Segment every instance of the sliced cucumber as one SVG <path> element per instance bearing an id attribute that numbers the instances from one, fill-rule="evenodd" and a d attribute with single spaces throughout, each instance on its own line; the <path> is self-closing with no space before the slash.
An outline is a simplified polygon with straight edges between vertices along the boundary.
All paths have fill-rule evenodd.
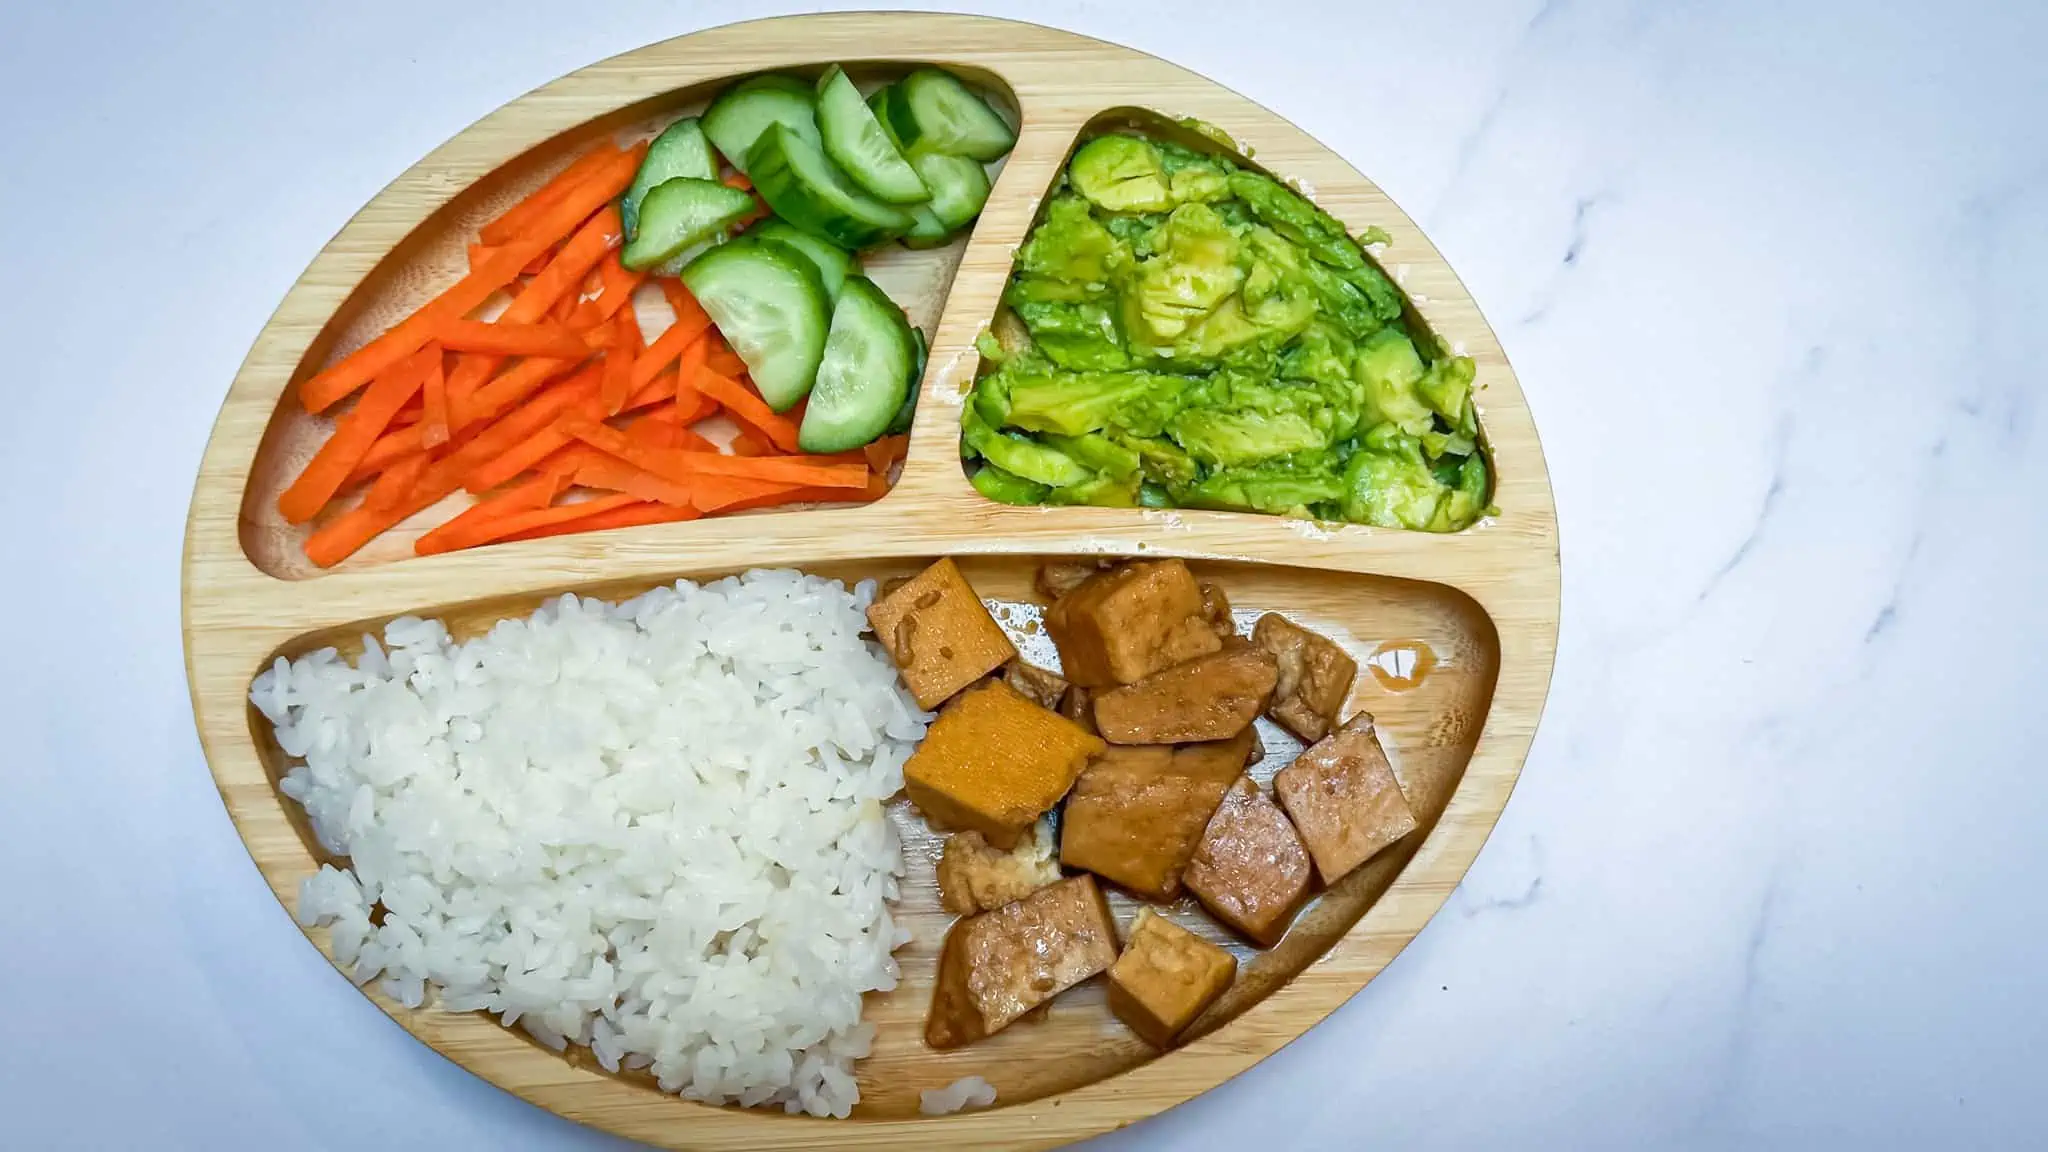
<path id="1" fill-rule="evenodd" d="M 622 197 L 620 207 L 625 236 L 629 240 L 636 236 L 639 211 L 643 199 L 653 188 L 670 179 L 681 177 L 716 180 L 719 173 L 719 162 L 696 117 L 687 117 L 672 124 L 652 142 L 633 181 Z"/>
<path id="2" fill-rule="evenodd" d="M 798 435 L 798 446 L 808 453 L 835 453 L 859 447 L 883 434 L 903 403 L 916 353 L 914 333 L 901 309 L 866 276 L 849 275 L 833 312 L 829 335 Z"/>
<path id="3" fill-rule="evenodd" d="M 824 152 L 860 187 L 888 204 L 919 204 L 930 197 L 925 186 L 861 97 L 858 90 L 838 66 L 833 64 L 820 79 L 817 90 L 817 116 Z"/>
<path id="4" fill-rule="evenodd" d="M 921 329 L 913 326 L 911 330 L 914 342 L 914 357 L 905 398 L 886 430 L 888 434 L 899 434 L 909 431 L 913 423 L 921 388 L 921 383 L 927 361 L 928 346 Z"/>
<path id="5" fill-rule="evenodd" d="M 845 279 L 856 269 L 852 254 L 836 245 L 811 235 L 774 216 L 769 216 L 749 228 L 745 235 L 765 243 L 773 243 L 785 245 L 805 258 L 815 267 L 830 299 L 836 302 Z"/>
<path id="6" fill-rule="evenodd" d="M 850 249 L 862 248 L 909 230 L 912 220 L 904 211 L 870 196 L 851 185 L 832 164 L 818 144 L 777 123 L 765 130 L 749 155 L 749 171 L 756 188 L 773 212 L 801 230 Z"/>
<path id="7" fill-rule="evenodd" d="M 832 311 L 815 269 L 804 259 L 785 247 L 740 239 L 708 250 L 682 270 L 681 278 L 748 369 L 750 377 L 770 406 L 779 411 L 793 407 L 812 388 L 830 329 Z"/>
<path id="8" fill-rule="evenodd" d="M 983 208 L 990 194 L 991 184 L 981 163 L 962 156 L 930 154 L 919 157 L 913 164 L 933 194 L 929 206 L 934 215 L 951 230 L 956 230 L 972 222 Z"/>
<path id="9" fill-rule="evenodd" d="M 926 249 L 941 246 L 951 238 L 952 230 L 926 205 L 914 205 L 909 208 L 913 223 L 901 238 L 903 245 L 911 249 Z"/>
<path id="10" fill-rule="evenodd" d="M 621 263 L 631 270 L 643 270 L 670 260 L 691 245 L 703 241 L 754 210 L 753 196 L 711 179 L 677 177 L 660 183 L 645 195 L 640 211 L 640 229 L 621 252 Z"/>
<path id="11" fill-rule="evenodd" d="M 912 72 L 896 85 L 886 99 L 890 127 L 899 143 L 911 156 L 934 153 L 965 156 L 988 162 L 1005 155 L 1014 145 L 1016 137 L 1011 125 L 955 77 L 941 70 L 928 68 Z"/>
<path id="12" fill-rule="evenodd" d="M 720 95 L 703 114 L 702 128 L 712 144 L 738 170 L 752 178 L 749 155 L 754 145 L 771 124 L 779 124 L 816 146 L 820 139 L 815 113 L 815 102 L 810 86 L 787 76 L 763 75 L 747 79 Z"/>

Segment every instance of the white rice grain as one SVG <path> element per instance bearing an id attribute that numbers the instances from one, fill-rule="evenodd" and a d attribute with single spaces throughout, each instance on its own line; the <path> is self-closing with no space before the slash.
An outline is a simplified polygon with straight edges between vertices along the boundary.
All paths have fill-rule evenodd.
<path id="1" fill-rule="evenodd" d="M 955 1081 L 942 1089 L 929 1089 L 920 1091 L 920 1112 L 925 1115 L 944 1115 L 970 1108 L 987 1108 L 996 1101 L 996 1090 L 987 1080 L 979 1076 L 968 1076 Z"/>
<path id="2" fill-rule="evenodd" d="M 300 888 L 300 922 L 329 928 L 335 960 L 354 978 L 406 1004 L 491 1012 L 552 1048 L 585 1044 L 604 1068 L 647 1068 L 665 1090 L 703 1101 L 780 1105 L 788 1111 L 845 1117 L 859 1097 L 851 1064 L 870 1050 L 874 1026 L 862 1022 L 862 994 L 896 986 L 893 949 L 905 941 L 889 912 L 904 865 L 883 807 L 926 724 L 883 654 L 862 637 L 871 590 L 785 571 L 760 571 L 702 586 L 684 581 L 617 605 L 568 595 L 460 645 L 437 620 L 396 619 L 353 665 L 330 649 L 275 664 L 256 678 L 250 694 L 293 762 L 281 789 L 305 808 L 319 841 L 349 867 L 324 867 Z"/>

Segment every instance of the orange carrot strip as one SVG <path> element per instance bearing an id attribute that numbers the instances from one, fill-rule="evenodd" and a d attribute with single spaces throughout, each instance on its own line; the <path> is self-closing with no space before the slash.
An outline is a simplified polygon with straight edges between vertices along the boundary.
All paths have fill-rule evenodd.
<path id="1" fill-rule="evenodd" d="M 737 421 L 758 432 L 782 452 L 791 453 L 798 451 L 798 424 L 786 416 L 776 413 L 757 393 L 737 380 L 706 371 L 690 378 L 691 385 L 720 404 Z"/>
<path id="2" fill-rule="evenodd" d="M 722 182 L 728 187 L 743 191 L 752 191 L 754 187 L 749 178 L 744 174 L 736 171 L 723 177 Z"/>
<path id="3" fill-rule="evenodd" d="M 541 209 L 519 233 L 519 239 L 550 245 L 560 242 L 621 194 L 630 183 L 647 149 L 647 142 L 641 142 L 623 152 L 607 157 L 557 201 Z M 572 286 L 580 282 L 580 273 L 568 281 Z"/>
<path id="4" fill-rule="evenodd" d="M 542 356 L 575 360 L 588 353 L 588 347 L 581 336 L 564 326 L 545 323 L 530 324 L 480 321 L 459 319 L 446 322 L 437 329 L 437 338 L 444 347 L 466 352 L 479 352 L 503 356 Z"/>
<path id="5" fill-rule="evenodd" d="M 656 277 L 655 282 L 673 311 L 678 322 L 687 320 L 701 312 L 701 307 L 679 279 L 672 277 Z"/>
<path id="6" fill-rule="evenodd" d="M 687 484 L 702 475 L 724 476 L 822 487 L 859 488 L 866 485 L 869 475 L 865 466 L 819 464 L 800 457 L 749 458 L 688 451 L 662 452 L 636 444 L 619 431 L 584 417 L 570 415 L 563 418 L 562 427 L 572 436 L 600 450 L 663 477 Z"/>
<path id="7" fill-rule="evenodd" d="M 564 411 L 595 393 L 596 379 L 581 374 L 545 390 L 428 467 L 410 495 L 395 507 L 375 510 L 361 504 L 317 529 L 308 539 L 305 550 L 309 560 L 323 569 L 340 563 L 378 535 L 408 517 L 434 504 L 458 488 L 462 478 L 484 461 L 492 459 L 554 421 Z"/>
<path id="8" fill-rule="evenodd" d="M 608 316 L 623 307 L 630 309 L 631 298 L 639 285 L 645 278 L 646 272 L 635 272 L 624 268 L 616 250 L 607 255 L 598 267 L 600 287 L 596 302 L 602 312 Z"/>
<path id="9" fill-rule="evenodd" d="M 358 463 L 344 484 L 344 488 L 380 474 L 411 456 L 423 454 L 419 441 L 419 430 L 415 427 L 403 427 L 389 430 L 375 442 L 369 451 Z"/>
<path id="10" fill-rule="evenodd" d="M 907 455 L 908 434 L 881 437 L 862 448 L 870 470 L 878 475 L 886 475 L 892 466 Z"/>
<path id="11" fill-rule="evenodd" d="M 486 245 L 503 244 L 517 237 L 545 210 L 561 200 L 569 191 L 622 150 L 607 142 L 574 161 L 562 171 L 497 218 L 483 226 L 479 232 L 479 240 Z"/>
<path id="12" fill-rule="evenodd" d="M 694 424 L 717 413 L 720 409 L 715 400 L 692 387 L 678 383 L 673 416 L 677 423 L 684 425 Z"/>
<path id="13" fill-rule="evenodd" d="M 684 352 L 702 339 L 711 326 L 710 318 L 699 309 L 695 319 L 679 320 L 664 331 L 637 357 L 633 366 L 631 379 L 635 388 L 652 379 L 654 375 L 678 360 Z"/>
<path id="14" fill-rule="evenodd" d="M 730 442 L 729 447 L 734 455 L 750 457 L 777 456 L 782 454 L 766 437 L 751 427 L 741 427 Z"/>
<path id="15" fill-rule="evenodd" d="M 696 509 L 648 502 L 635 502 L 554 524 L 528 529 L 501 537 L 498 543 L 661 523 L 693 520 L 702 515 Z M 585 508 L 589 506 L 587 502 L 566 507 Z"/>
<path id="16" fill-rule="evenodd" d="M 602 512 L 640 503 L 631 496 L 610 495 L 570 504 L 563 504 L 534 509 L 523 509 L 493 501 L 479 504 L 420 538 L 415 544 L 416 554 L 427 555 L 479 546 L 524 531 L 577 520 Z"/>
<path id="17" fill-rule="evenodd" d="M 481 387 L 451 415 L 458 428 L 479 420 L 496 419 L 547 382 L 577 366 L 577 361 L 544 357 L 524 359 Z"/>
<path id="18" fill-rule="evenodd" d="M 771 484 L 749 481 L 729 481 L 729 487 L 715 488 L 701 484 L 697 493 L 697 506 L 706 513 L 731 513 L 801 502 L 832 503 L 867 503 L 879 498 L 890 490 L 887 481 L 872 476 L 868 484 L 859 490 Z"/>
<path id="19" fill-rule="evenodd" d="M 380 512 L 387 512 L 399 506 L 414 489 L 433 459 L 428 453 L 420 452 L 402 458 L 379 475 L 365 498 L 365 506 Z"/>
<path id="20" fill-rule="evenodd" d="M 592 457 L 579 462 L 573 477 L 578 485 L 627 494 L 639 499 L 687 507 L 693 506 L 691 492 L 687 486 L 664 478 L 626 462 L 593 452 Z"/>
<path id="21" fill-rule="evenodd" d="M 721 337 L 711 342 L 706 354 L 706 367 L 725 376 L 736 378 L 746 375 L 748 371 L 747 366 Z"/>
<path id="22" fill-rule="evenodd" d="M 520 241 L 501 248 L 491 259 L 383 334 L 302 383 L 297 393 L 308 412 L 322 412 L 390 367 L 419 350 L 443 322 L 464 317 L 516 276 L 519 268 L 545 245 Z"/>
<path id="23" fill-rule="evenodd" d="M 633 371 L 636 359 L 641 349 L 637 346 L 641 335 L 637 320 L 631 313 L 623 311 L 615 314 L 608 326 L 614 336 L 615 346 L 605 354 L 601 390 L 606 415 L 615 415 L 624 407 L 634 390 Z"/>
<path id="24" fill-rule="evenodd" d="M 497 320 L 504 324 L 526 324 L 540 321 L 584 277 L 601 264 L 617 264 L 616 249 L 622 241 L 623 232 L 615 205 L 607 205 L 573 234 L 559 252 Z M 503 364 L 503 357 L 476 353 L 462 357 L 449 381 L 449 392 L 459 407 Z"/>
<path id="25" fill-rule="evenodd" d="M 449 414 L 444 358 L 439 344 L 429 344 L 429 348 L 433 349 L 430 366 L 423 384 L 424 401 L 419 431 L 421 445 L 429 449 L 448 442 L 450 436 Z"/>
<path id="26" fill-rule="evenodd" d="M 334 497 L 359 462 L 386 429 L 392 417 L 423 385 L 432 363 L 437 363 L 441 354 L 438 348 L 429 344 L 377 377 L 356 407 L 342 417 L 331 435 L 288 489 L 279 498 L 278 508 L 290 523 L 302 523 L 313 518 Z"/>

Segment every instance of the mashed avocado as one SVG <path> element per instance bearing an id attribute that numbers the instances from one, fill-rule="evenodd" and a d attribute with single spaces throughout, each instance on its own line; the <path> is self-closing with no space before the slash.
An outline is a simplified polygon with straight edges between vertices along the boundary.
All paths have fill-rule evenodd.
<path id="1" fill-rule="evenodd" d="M 1080 147 L 1019 255 L 1004 301 L 1030 338 L 1028 344 L 1002 352 L 965 409 L 962 452 L 978 490 L 1003 502 L 1237 509 L 1432 531 L 1456 531 L 1487 512 L 1491 484 L 1472 401 L 1473 363 L 1441 352 L 1433 338 L 1407 324 L 1401 293 L 1336 221 L 1284 185 L 1222 158 L 1133 135 L 1111 134 Z"/>

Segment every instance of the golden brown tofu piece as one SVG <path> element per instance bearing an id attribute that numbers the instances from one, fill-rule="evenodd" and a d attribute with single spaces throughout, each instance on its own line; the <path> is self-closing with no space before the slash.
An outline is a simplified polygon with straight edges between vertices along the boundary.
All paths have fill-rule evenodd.
<path id="1" fill-rule="evenodd" d="M 1309 893 L 1312 869 L 1309 853 L 1289 819 L 1249 776 L 1239 776 L 1210 820 L 1182 881 L 1212 914 L 1239 933 L 1268 948 L 1280 940 Z"/>
<path id="2" fill-rule="evenodd" d="M 1086 767 L 1067 799 L 1061 823 L 1060 862 L 1065 867 L 1090 871 L 1138 895 L 1165 900 L 1178 895 L 1181 875 L 1206 824 L 1233 780 L 1242 772 L 1250 728 L 1235 739 L 1173 748 L 1159 745 L 1111 746 Z"/>
<path id="3" fill-rule="evenodd" d="M 995 1033 L 1074 985 L 1108 969 L 1117 960 L 1117 937 L 1106 899 L 1092 877 L 1083 875 L 1064 880 L 990 912 L 957 921 L 945 937 L 925 1034 L 928 1045 L 941 1049 L 961 1046 Z"/>
<path id="4" fill-rule="evenodd" d="M 1304 840 L 1324 883 L 1330 885 L 1419 826 L 1375 734 L 1372 715 L 1361 712 L 1331 735 L 1311 746 L 1274 777 L 1275 793 Z"/>
<path id="5" fill-rule="evenodd" d="M 940 560 L 869 607 L 868 620 L 921 708 L 933 709 L 970 684 L 1017 656 L 1014 646 L 950 558 Z"/>
<path id="6" fill-rule="evenodd" d="M 1067 681 L 1057 674 L 1017 659 L 1011 661 L 1005 670 L 1004 680 L 1013 688 L 1028 699 L 1044 708 L 1057 710 L 1069 686 Z"/>
<path id="7" fill-rule="evenodd" d="M 1259 648 L 1238 645 L 1158 672 L 1140 681 L 1098 695 L 1093 706 L 1097 729 L 1105 740 L 1118 744 L 1176 743 L 1223 740 L 1235 737 L 1253 722 L 1272 694 L 1279 674 L 1273 660 Z"/>
<path id="8" fill-rule="evenodd" d="M 998 908 L 1060 880 L 1062 874 L 1054 857 L 1052 833 L 1046 821 L 1040 819 L 1009 852 L 995 849 L 979 832 L 963 831 L 947 837 L 937 869 L 942 905 L 947 912 L 963 916 Z"/>
<path id="9" fill-rule="evenodd" d="M 1201 615 L 1203 595 L 1184 562 L 1177 560 L 1127 563 L 1093 576 L 1057 601 L 1045 615 L 1045 626 L 1060 651 L 1065 676 L 1072 682 L 1093 688 L 1132 683 L 1171 665 L 1216 651 L 1221 642 Z"/>
<path id="10" fill-rule="evenodd" d="M 1063 698 L 1058 709 L 1060 713 L 1091 734 L 1099 735 L 1093 715 L 1094 690 L 1077 685 L 1071 685 Z"/>
<path id="11" fill-rule="evenodd" d="M 1140 910 L 1121 955 L 1109 971 L 1108 1004 L 1114 1014 L 1153 1046 L 1166 1049 L 1181 1032 L 1231 985 L 1237 969 L 1236 957 L 1148 908 Z"/>
<path id="12" fill-rule="evenodd" d="M 1057 561 L 1042 565 L 1035 576 L 1034 583 L 1036 591 L 1049 602 L 1057 600 L 1106 568 L 1105 563 Z"/>
<path id="13" fill-rule="evenodd" d="M 1356 662 L 1336 644 L 1320 634 L 1301 627 L 1277 613 L 1266 613 L 1255 623 L 1252 642 L 1275 658 L 1280 676 L 1267 714 L 1291 732 L 1309 744 L 1324 738 L 1333 727 L 1352 686 L 1357 670 Z"/>
<path id="14" fill-rule="evenodd" d="M 1224 590 L 1217 584 L 1205 581 L 1200 584 L 1202 600 L 1201 615 L 1212 631 L 1223 641 L 1238 635 L 1230 603 Z"/>
<path id="15" fill-rule="evenodd" d="M 1000 680 L 967 691 L 941 713 L 903 769 L 908 797 L 928 818 L 949 828 L 978 831 L 992 845 L 1005 850 L 1015 846 L 1021 832 L 1065 795 L 1089 758 L 1103 751 L 1103 742 L 1052 711 L 1033 704 Z"/>
<path id="16" fill-rule="evenodd" d="M 1268 752 L 1255 724 L 1246 728 L 1250 735 L 1246 750 L 1244 767 L 1249 768 L 1263 761 Z"/>

